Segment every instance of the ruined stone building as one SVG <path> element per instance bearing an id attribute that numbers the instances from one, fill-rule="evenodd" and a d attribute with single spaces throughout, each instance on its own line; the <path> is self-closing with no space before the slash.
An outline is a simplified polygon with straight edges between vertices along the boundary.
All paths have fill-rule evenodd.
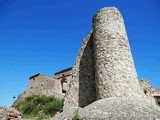
<path id="1" fill-rule="evenodd" d="M 52 120 L 72 120 L 75 112 L 77 110 L 79 115 L 85 120 L 118 120 L 116 119 L 125 120 L 140 120 L 144 119 L 147 120 L 152 120 L 160 117 L 160 108 L 156 104 L 155 99 L 147 94 L 145 85 L 150 85 L 146 82 L 139 82 L 134 64 L 128 39 L 125 27 L 123 18 L 121 14 L 117 8 L 113 7 L 105 7 L 95 13 L 92 20 L 92 29 L 87 36 L 83 41 L 82 45 L 79 51 L 74 65 L 72 69 L 72 77 L 70 81 L 69 90 L 66 92 L 64 104 L 63 111 L 62 113 L 56 115 Z"/>
<path id="2" fill-rule="evenodd" d="M 39 73 L 34 75 L 30 77 L 29 76 L 29 81 L 27 89 L 18 97 L 23 98 L 24 98 L 28 96 L 35 95 L 41 95 L 54 96 L 59 98 L 63 98 L 65 94 L 69 89 L 69 85 L 72 78 L 73 77 L 72 72 L 72 67 L 61 70 L 62 71 L 55 72 L 53 77 L 49 76 Z M 160 90 L 152 86 L 151 85 L 148 80 L 139 80 L 140 87 L 147 97 L 152 97 L 156 100 L 157 104 L 159 104 L 160 106 Z M 61 79 L 63 78 L 63 74 L 66 79 L 66 81 L 67 82 L 63 83 L 63 87 L 62 88 Z M 92 77 L 94 77 L 93 75 Z M 79 94 L 81 94 L 80 92 Z"/>
<path id="3" fill-rule="evenodd" d="M 35 94 L 43 95 L 52 95 L 58 97 L 64 97 L 64 103 L 63 112 L 55 116 L 52 120 L 72 120 L 72 119 L 76 110 L 81 115 L 84 120 L 118 120 L 116 119 L 125 120 L 141 120 L 146 117 L 146 120 L 152 120 L 160 117 L 160 109 L 158 105 L 156 105 L 160 103 L 159 99 L 160 91 L 157 89 L 151 86 L 149 82 L 145 80 L 138 81 L 138 79 L 129 43 L 125 27 L 123 18 L 121 14 L 117 8 L 113 7 L 106 7 L 96 12 L 93 17 L 92 23 L 93 27 L 87 36 L 83 41 L 82 46 L 79 51 L 73 68 L 68 68 L 55 73 L 55 77 L 50 77 L 42 74 L 38 74 L 34 75 L 29 78 L 29 84 L 27 90 L 20 96 L 24 96 L 24 97 Z"/>
<path id="4" fill-rule="evenodd" d="M 39 74 L 34 75 L 30 77 L 29 78 L 29 84 L 27 89 L 28 93 L 28 96 L 35 94 L 42 95 L 46 95 L 48 96 L 53 95 L 58 97 L 59 95 L 59 97 L 62 96 L 61 89 L 62 89 L 59 81 L 53 78 L 54 77 L 47 76 L 43 74 L 37 73 Z"/>
<path id="5" fill-rule="evenodd" d="M 68 68 L 67 68 L 53 74 L 55 75 L 54 78 L 60 80 L 61 79 L 63 74 L 64 74 L 66 79 L 69 80 L 72 74 L 72 67 Z"/>
<path id="6" fill-rule="evenodd" d="M 141 80 L 139 81 L 141 89 L 143 90 L 147 97 L 151 97 L 154 98 L 158 106 L 159 105 L 160 107 L 160 89 L 154 88 L 156 87 L 151 86 L 150 82 L 148 80 L 144 79 L 145 80 Z"/>
<path id="7" fill-rule="evenodd" d="M 39 73 L 34 75 L 30 77 L 29 76 L 29 81 L 27 89 L 21 94 L 19 96 L 17 100 L 16 101 L 16 102 L 20 100 L 22 100 L 27 97 L 33 95 L 39 95 L 54 96 L 62 99 L 62 97 L 63 99 L 66 92 L 67 90 L 68 92 L 70 80 L 72 76 L 71 73 L 72 75 L 72 67 L 69 68 L 65 69 L 58 72 L 54 73 L 54 76 L 53 77 L 49 76 Z M 64 77 L 66 80 L 65 84 L 64 82 L 63 85 L 62 87 L 61 80 Z"/>
<path id="8" fill-rule="evenodd" d="M 64 69 L 60 71 L 55 73 L 54 79 L 57 79 L 59 81 L 61 81 L 61 83 L 62 93 L 67 93 L 65 92 L 69 90 L 70 79 L 71 81 L 72 75 L 72 67 L 69 68 L 65 69 Z M 65 78 L 65 82 L 62 82 L 61 79 L 62 81 L 63 77 Z"/>
<path id="9" fill-rule="evenodd" d="M 93 20 L 93 29 L 84 40 L 81 48 L 78 54 L 75 65 L 73 67 L 73 77 L 70 89 L 66 96 L 65 105 L 66 109 L 73 107 L 73 108 L 80 107 L 84 107 L 100 99 L 114 97 L 127 97 L 132 98 L 139 99 L 139 97 L 145 98 L 145 94 L 143 92 L 140 88 L 140 86 L 138 82 L 137 75 L 134 65 L 130 48 L 126 32 L 123 19 L 119 11 L 115 8 L 105 8 L 100 10 L 94 15 Z"/>

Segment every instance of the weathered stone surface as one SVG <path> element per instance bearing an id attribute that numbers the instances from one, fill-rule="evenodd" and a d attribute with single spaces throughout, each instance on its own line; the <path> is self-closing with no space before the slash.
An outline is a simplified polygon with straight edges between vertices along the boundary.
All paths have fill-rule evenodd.
<path id="1" fill-rule="evenodd" d="M 53 96 L 57 96 L 55 95 L 60 94 L 61 96 L 62 90 L 61 85 L 59 81 L 49 76 L 47 76 L 43 74 L 39 74 L 35 75 L 31 77 L 30 76 L 29 83 L 27 90 L 28 92 L 28 96 L 35 94 L 40 95 Z"/>
<path id="2" fill-rule="evenodd" d="M 160 107 L 157 106 L 148 101 L 140 100 L 142 99 L 137 100 L 129 99 L 131 98 L 116 97 L 112 97 L 110 98 L 106 98 L 98 100 L 83 108 L 79 108 L 78 113 L 79 116 L 84 120 L 156 120 L 160 119 Z M 76 110 L 72 110 L 74 111 L 64 111 L 63 114 L 60 114 L 55 118 L 52 120 L 72 120 L 75 114 L 74 114 Z"/>
<path id="3" fill-rule="evenodd" d="M 21 120 L 21 113 L 17 110 L 13 108 L 0 107 L 0 120 Z"/>
<path id="4" fill-rule="evenodd" d="M 72 67 L 65 69 L 55 73 L 55 76 L 53 77 L 43 74 L 39 73 L 34 75 L 30 77 L 29 78 L 29 83 L 27 88 L 24 92 L 20 94 L 14 103 L 15 104 L 20 101 L 24 100 L 27 97 L 33 95 L 39 95 L 54 96 L 58 98 L 63 99 L 66 91 L 68 91 L 69 87 L 70 81 L 72 77 L 71 72 L 72 74 Z M 64 83 L 63 81 L 63 89 L 62 86 L 62 82 L 61 84 L 62 76 L 66 79 Z"/>
<path id="5" fill-rule="evenodd" d="M 90 32 L 88 36 L 84 40 L 81 48 L 79 52 L 77 57 L 76 62 L 72 70 L 73 77 L 71 81 L 70 88 L 66 95 L 65 100 L 65 108 L 67 106 L 75 108 L 79 106 L 83 107 L 97 100 L 98 99 L 110 97 L 122 97 L 122 96 L 134 98 L 141 97 L 146 97 L 140 88 L 138 81 L 136 72 L 134 67 L 134 63 L 132 57 L 125 29 L 122 17 L 118 10 L 115 8 L 104 8 L 96 13 L 93 19 L 93 32 Z"/>
<path id="6" fill-rule="evenodd" d="M 41 73 L 37 74 L 29 78 L 29 84 L 27 88 L 23 93 L 19 95 L 17 100 L 13 103 L 15 104 L 20 101 L 25 99 L 26 97 L 34 95 L 39 95 L 54 96 L 58 98 L 62 98 L 60 99 L 64 98 L 64 93 L 63 95 L 60 81 L 61 80 L 55 79 L 53 77 L 47 76 L 43 74 L 39 74 Z"/>
<path id="7" fill-rule="evenodd" d="M 76 59 L 76 62 L 72 70 L 73 77 L 71 81 L 69 90 L 65 97 L 65 101 L 63 111 L 62 113 L 57 115 L 52 119 L 57 120 L 71 120 L 74 115 L 74 112 L 79 108 L 79 113 L 84 120 L 114 120 L 118 119 L 122 120 L 126 119 L 141 120 L 159 119 L 160 115 L 160 108 L 156 105 L 154 101 L 150 101 L 146 96 L 140 86 L 138 82 L 137 76 L 132 57 L 129 44 L 124 25 L 123 19 L 120 13 L 117 9 L 113 7 L 104 8 L 99 11 L 94 15 L 93 22 L 93 30 L 84 40 L 81 48 Z"/>
<path id="8" fill-rule="evenodd" d="M 79 114 L 83 119 L 84 120 L 151 120 L 160 119 L 160 108 L 159 108 L 153 104 L 152 104 L 149 102 L 141 100 L 135 100 L 128 98 L 117 97 L 113 97 L 111 98 L 107 98 L 99 100 L 89 105 L 84 108 L 79 110 Z"/>
<path id="9" fill-rule="evenodd" d="M 155 101 L 157 105 L 159 105 L 160 107 L 160 90 L 152 86 L 151 85 L 149 81 L 145 79 L 143 79 L 139 81 L 140 86 L 142 90 L 145 94 L 149 100 L 154 102 Z"/>
<path id="10" fill-rule="evenodd" d="M 0 107 L 0 120 L 6 120 L 7 114 L 6 115 L 7 108 L 5 107 Z"/>
<path id="11" fill-rule="evenodd" d="M 126 33 L 123 19 L 119 11 L 115 8 L 111 7 L 112 8 L 104 8 L 99 11 L 94 15 L 93 22 L 93 30 L 95 58 L 95 70 L 96 81 L 97 99 L 107 98 L 112 97 L 121 97 L 125 96 L 126 97 L 135 98 L 144 96 L 144 94 L 140 89 L 134 64 L 130 50 L 130 45 L 129 47 L 128 39 Z"/>
<path id="12" fill-rule="evenodd" d="M 10 120 L 21 120 L 21 116 L 22 116 L 20 112 L 17 110 L 13 108 L 8 108 L 7 112 L 6 110 L 7 115 L 7 119 Z"/>
<path id="13" fill-rule="evenodd" d="M 88 35 L 83 41 L 82 46 L 79 51 L 77 56 L 75 64 L 72 69 L 73 73 L 72 74 L 72 78 L 70 82 L 69 91 L 66 93 L 65 98 L 63 110 L 64 111 L 60 114 L 58 114 L 52 119 L 57 120 L 62 120 L 66 119 L 71 118 L 74 116 L 74 112 L 77 110 L 79 105 L 82 106 L 86 106 L 84 105 L 91 103 L 93 100 L 94 102 L 94 97 L 93 92 L 95 92 L 95 90 L 94 89 L 92 93 L 92 90 L 95 83 L 94 79 L 90 79 L 95 77 L 91 74 L 95 71 L 92 69 L 94 69 L 92 65 L 93 65 L 93 61 L 92 59 L 93 55 L 91 53 L 93 52 L 93 48 L 92 43 L 88 44 L 91 39 L 90 39 L 92 35 L 92 30 Z M 86 73 L 83 75 L 81 74 L 80 76 L 80 71 L 81 71 L 82 73 L 82 69 L 85 70 Z M 85 69 L 86 64 L 91 67 L 89 70 L 88 72 L 86 67 Z M 85 81 L 86 80 L 82 77 L 85 76 L 89 77 L 88 78 L 89 81 Z M 85 56 L 88 55 L 90 59 L 88 60 L 89 62 L 86 62 L 88 57 Z M 87 93 L 88 97 L 81 96 Z M 91 93 L 92 97 L 88 99 L 89 95 L 90 96 L 89 93 Z M 89 52 L 89 53 L 84 49 L 90 49 Z M 83 60 L 81 60 L 83 55 L 87 58 L 83 58 Z M 78 86 L 81 84 L 85 85 L 82 87 Z M 84 60 L 85 61 L 85 65 L 81 62 Z M 87 76 L 87 74 L 88 73 L 92 76 Z M 83 84 L 83 79 L 85 82 Z M 81 66 L 81 70 L 80 69 L 80 65 Z M 87 52 L 88 53 L 83 53 L 85 52 Z M 82 100 L 83 100 L 85 101 L 82 102 Z M 92 63 L 89 63 L 90 61 Z M 78 82 L 81 81 L 81 83 Z M 86 87 L 90 86 L 89 87 L 89 88 Z M 86 89 L 86 91 L 83 90 Z M 81 92 L 78 91 L 81 90 Z M 81 100 L 79 98 L 81 97 Z M 90 83 L 91 81 L 91 85 Z M 86 82 L 86 86 L 85 84 Z M 87 91 L 88 90 L 90 91 Z M 80 103 L 81 102 L 83 103 Z"/>
<path id="14" fill-rule="evenodd" d="M 93 36 L 91 33 L 90 39 L 87 44 L 82 55 L 80 60 L 79 71 L 79 95 L 78 93 L 79 98 L 78 102 L 80 107 L 83 107 L 91 103 L 96 100 L 96 87 L 95 78 L 94 73 L 95 75 L 94 60 L 94 51 L 93 40 Z"/>
<path id="15" fill-rule="evenodd" d="M 144 90 L 146 88 L 151 88 L 152 87 L 149 81 L 147 80 L 139 80 L 139 83 L 142 90 Z"/>
<path id="16" fill-rule="evenodd" d="M 64 109 L 66 109 L 66 110 L 70 108 L 77 108 L 79 105 L 83 107 L 83 106 L 87 105 L 92 102 L 94 101 L 95 97 L 95 81 L 93 73 L 94 73 L 94 62 L 92 58 L 93 58 L 93 50 L 92 41 L 90 41 L 92 36 L 92 30 L 87 37 L 83 40 L 82 46 L 79 51 L 78 56 L 77 56 L 75 65 L 73 67 L 72 72 L 73 70 L 72 76 L 73 76 L 71 80 L 69 91 L 66 93 L 64 105 Z M 84 91 L 85 90 L 87 91 Z"/>

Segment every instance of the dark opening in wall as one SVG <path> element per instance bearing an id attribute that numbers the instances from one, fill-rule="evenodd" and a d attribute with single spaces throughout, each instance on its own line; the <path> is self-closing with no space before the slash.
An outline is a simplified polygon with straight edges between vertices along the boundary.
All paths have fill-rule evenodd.
<path id="1" fill-rule="evenodd" d="M 144 93 L 147 94 L 147 90 L 144 90 Z"/>
<path id="2" fill-rule="evenodd" d="M 158 106 L 159 105 L 160 107 L 160 96 L 154 96 L 155 100 Z"/>
<path id="3" fill-rule="evenodd" d="M 66 93 L 66 90 L 62 90 L 62 93 Z"/>
<path id="4" fill-rule="evenodd" d="M 33 89 L 33 87 L 30 88 Z"/>
<path id="5" fill-rule="evenodd" d="M 159 105 L 160 107 L 160 101 L 156 103 Z"/>

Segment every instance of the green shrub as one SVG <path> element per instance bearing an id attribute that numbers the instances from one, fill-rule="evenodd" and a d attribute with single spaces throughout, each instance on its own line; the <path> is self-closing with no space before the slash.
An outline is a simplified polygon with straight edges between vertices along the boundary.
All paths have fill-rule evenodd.
<path id="1" fill-rule="evenodd" d="M 59 112 L 61 111 L 63 107 L 63 103 L 64 101 L 60 99 L 56 98 L 52 96 L 47 97 L 47 96 L 42 95 L 42 96 L 37 95 L 33 95 L 33 96 L 28 97 L 23 101 L 21 101 L 17 103 L 12 107 L 14 107 L 21 112 L 24 118 L 31 118 L 35 117 L 38 119 L 36 120 L 41 120 L 46 119 L 50 117 L 52 117 L 57 113 L 55 112 Z"/>
<path id="2" fill-rule="evenodd" d="M 74 114 L 74 118 L 73 116 L 72 120 L 83 120 L 78 114 L 78 110 L 76 110 Z"/>

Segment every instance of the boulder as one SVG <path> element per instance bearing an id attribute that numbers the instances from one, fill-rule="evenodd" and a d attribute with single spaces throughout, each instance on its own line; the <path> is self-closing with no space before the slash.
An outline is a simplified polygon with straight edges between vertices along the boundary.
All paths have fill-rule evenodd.
<path id="1" fill-rule="evenodd" d="M 111 98 L 107 98 L 99 100 L 89 105 L 82 109 L 81 107 L 79 110 L 79 114 L 82 118 L 84 120 L 151 120 L 160 119 L 160 107 L 156 106 L 156 105 L 146 101 L 140 100 L 135 100 L 127 98 L 113 97 Z"/>
<path id="2" fill-rule="evenodd" d="M 9 109 L 5 112 L 7 112 L 7 116 L 8 120 L 21 120 L 21 118 L 22 114 L 17 110 L 13 108 L 7 108 Z"/>

